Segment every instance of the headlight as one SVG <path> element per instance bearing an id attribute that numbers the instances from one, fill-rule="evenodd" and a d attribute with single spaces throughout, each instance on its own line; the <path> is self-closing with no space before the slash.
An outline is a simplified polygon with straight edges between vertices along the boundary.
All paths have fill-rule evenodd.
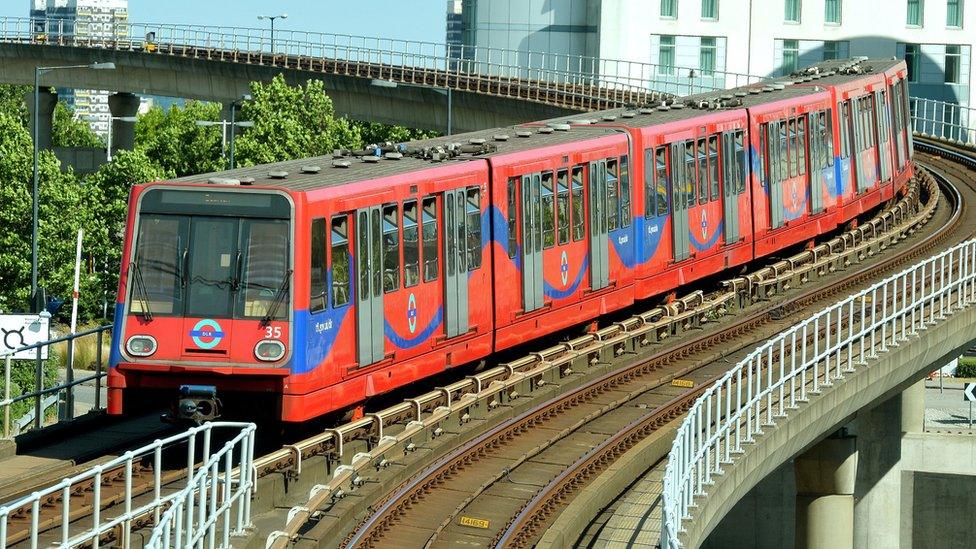
<path id="1" fill-rule="evenodd" d="M 152 336 L 137 335 L 129 338 L 126 343 L 126 349 L 128 353 L 135 356 L 144 357 L 152 355 L 157 350 L 157 342 Z"/>
<path id="2" fill-rule="evenodd" d="M 279 341 L 266 339 L 257 343 L 254 350 L 255 357 L 262 361 L 271 362 L 279 360 L 285 355 L 285 345 Z"/>

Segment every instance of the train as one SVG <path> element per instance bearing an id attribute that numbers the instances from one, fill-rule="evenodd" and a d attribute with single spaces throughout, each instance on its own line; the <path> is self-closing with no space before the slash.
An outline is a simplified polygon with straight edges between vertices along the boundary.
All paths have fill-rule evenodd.
<path id="1" fill-rule="evenodd" d="M 902 59 L 827 60 L 787 76 L 727 90 L 501 128 L 295 160 L 132 186 L 130 196 L 108 379 L 108 414 L 130 414 L 152 405 L 171 406 L 173 418 L 200 422 L 225 414 L 300 423 L 337 411 L 360 413 L 366 400 L 452 368 L 478 363 L 490 355 L 587 323 L 645 300 L 665 300 L 684 285 L 733 270 L 838 230 L 904 192 L 912 173 L 906 66 Z"/>

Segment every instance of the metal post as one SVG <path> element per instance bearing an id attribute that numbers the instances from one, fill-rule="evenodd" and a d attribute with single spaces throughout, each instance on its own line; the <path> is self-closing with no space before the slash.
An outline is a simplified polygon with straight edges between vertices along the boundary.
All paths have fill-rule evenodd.
<path id="1" fill-rule="evenodd" d="M 95 384 L 94 409 L 98 411 L 101 407 L 101 399 L 100 395 L 101 383 L 102 355 L 102 347 L 104 330 L 100 329 L 97 333 L 96 338 L 96 358 L 95 373 L 96 371 Z"/>
<path id="2" fill-rule="evenodd" d="M 11 391 L 11 356 L 9 355 L 5 358 L 4 379 L 4 400 L 6 403 L 4 406 L 4 422 L 3 426 L 4 438 L 10 438 L 10 403 L 9 403 Z"/>
<path id="3" fill-rule="evenodd" d="M 111 163 L 112 159 L 112 117 L 110 117 L 108 128 L 107 137 L 107 151 L 106 160 Z"/>
<path id="4" fill-rule="evenodd" d="M 36 349 L 35 368 L 35 383 L 36 395 L 34 398 L 35 409 L 34 426 L 35 429 L 40 429 L 42 424 L 42 403 L 43 395 L 41 392 L 43 389 L 43 372 L 42 349 L 39 345 Z"/>

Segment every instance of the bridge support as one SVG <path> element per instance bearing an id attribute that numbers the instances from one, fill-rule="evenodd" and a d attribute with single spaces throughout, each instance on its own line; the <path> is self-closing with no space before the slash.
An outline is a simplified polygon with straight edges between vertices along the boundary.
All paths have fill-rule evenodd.
<path id="1" fill-rule="evenodd" d="M 58 99 L 57 93 L 49 88 L 43 87 L 38 92 L 40 117 L 38 121 L 38 145 L 41 150 L 51 149 L 52 145 L 53 115 Z M 27 94 L 25 98 L 30 116 L 31 128 L 34 128 L 34 101 L 33 90 Z"/>
<path id="2" fill-rule="evenodd" d="M 854 493 L 857 474 L 857 440 L 843 430 L 822 441 L 794 461 L 797 494 L 796 507 L 796 548 L 824 548 L 853 549 L 854 513 Z"/>
<path id="3" fill-rule="evenodd" d="M 131 93 L 120 92 L 112 94 L 108 98 L 109 109 L 112 117 L 133 117 L 137 115 L 140 102 L 139 97 Z M 112 120 L 112 151 L 130 150 L 134 147 L 135 129 L 135 124 L 122 120 Z"/>

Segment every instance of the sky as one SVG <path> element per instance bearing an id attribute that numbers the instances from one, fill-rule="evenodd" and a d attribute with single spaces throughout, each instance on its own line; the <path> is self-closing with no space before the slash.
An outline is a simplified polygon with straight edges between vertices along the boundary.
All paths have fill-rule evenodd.
<path id="1" fill-rule="evenodd" d="M 346 0 L 129 0 L 129 20 L 136 23 L 173 23 L 255 27 L 268 25 L 268 21 L 258 21 L 256 15 L 261 14 L 274 15 L 287 12 L 287 20 L 275 20 L 275 28 L 411 40 L 418 40 L 443 43 L 445 38 L 445 24 L 446 4 L 445 0 L 368 0 L 364 1 Z M 27 17 L 29 10 L 30 0 L 0 0 L 0 16 Z"/>

